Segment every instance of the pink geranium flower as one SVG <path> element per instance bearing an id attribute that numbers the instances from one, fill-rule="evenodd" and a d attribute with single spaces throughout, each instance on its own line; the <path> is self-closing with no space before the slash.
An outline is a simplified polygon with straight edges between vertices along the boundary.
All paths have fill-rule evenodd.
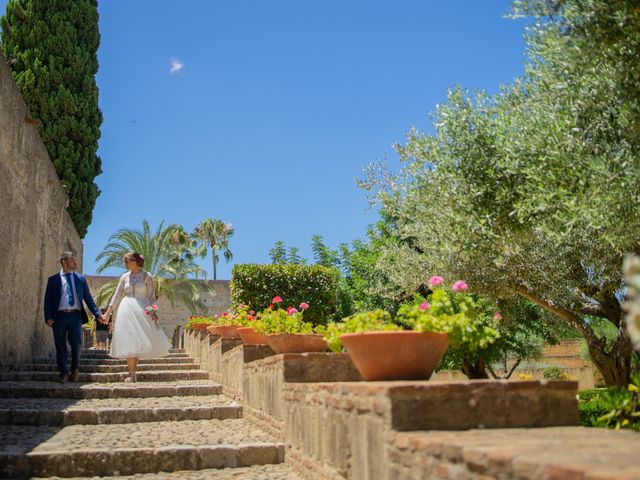
<path id="1" fill-rule="evenodd" d="M 284 300 L 279 296 L 275 296 L 274 298 L 273 296 L 272 303 L 275 304 L 280 303 Z"/>
<path id="2" fill-rule="evenodd" d="M 287 312 L 289 315 L 293 315 L 294 313 L 298 313 L 298 310 L 296 308 L 292 307 L 290 307 L 287 311 Z"/>
<path id="3" fill-rule="evenodd" d="M 302 302 L 299 306 L 299 307 L 301 310 L 305 310 L 309 308 L 309 304 L 305 302 Z"/>
<path id="4" fill-rule="evenodd" d="M 495 321 L 499 321 L 503 318 L 500 312 L 496 312 L 493 318 Z"/>
<path id="5" fill-rule="evenodd" d="M 440 276 L 435 275 L 437 276 L 432 276 L 428 281 L 428 285 L 432 286 L 436 286 L 442 284 L 443 280 L 444 279 Z"/>
<path id="6" fill-rule="evenodd" d="M 426 302 L 424 302 L 420 304 L 419 307 L 420 310 L 424 311 L 430 308 L 430 303 Z"/>
<path id="7" fill-rule="evenodd" d="M 468 285 L 465 281 L 461 280 L 457 281 L 453 284 L 452 289 L 455 292 L 460 292 L 468 290 Z"/>

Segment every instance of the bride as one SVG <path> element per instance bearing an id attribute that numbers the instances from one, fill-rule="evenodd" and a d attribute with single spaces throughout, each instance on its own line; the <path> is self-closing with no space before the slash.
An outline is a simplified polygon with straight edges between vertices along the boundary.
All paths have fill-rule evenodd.
<path id="1" fill-rule="evenodd" d="M 137 252 L 130 252 L 124 255 L 124 263 L 129 271 L 121 276 L 114 295 L 105 314 L 107 319 L 115 308 L 117 312 L 114 322 L 110 355 L 117 358 L 127 358 L 129 375 L 124 382 L 136 382 L 136 370 L 139 358 L 155 358 L 167 355 L 171 346 L 169 340 L 157 324 L 157 318 L 154 313 L 151 317 L 145 313 L 145 307 L 155 303 L 153 280 L 150 274 L 142 269 L 144 265 L 144 258 Z"/>

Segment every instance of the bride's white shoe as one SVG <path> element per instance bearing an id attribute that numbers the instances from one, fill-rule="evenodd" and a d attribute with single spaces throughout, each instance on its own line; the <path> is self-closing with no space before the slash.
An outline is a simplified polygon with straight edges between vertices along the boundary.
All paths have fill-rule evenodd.
<path id="1" fill-rule="evenodd" d="M 135 383 L 136 381 L 136 375 L 134 374 L 132 375 L 127 376 L 124 380 L 125 383 Z"/>

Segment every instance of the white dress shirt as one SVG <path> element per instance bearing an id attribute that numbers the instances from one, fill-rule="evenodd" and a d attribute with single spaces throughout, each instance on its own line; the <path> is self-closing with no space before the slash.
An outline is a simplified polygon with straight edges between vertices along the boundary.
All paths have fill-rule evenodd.
<path id="1" fill-rule="evenodd" d="M 74 277 L 75 279 L 75 273 L 71 272 L 71 283 L 72 291 L 75 303 L 73 306 L 69 306 L 67 295 L 67 277 L 66 277 L 63 269 L 61 269 L 60 273 L 62 285 L 61 286 L 61 297 L 58 310 L 63 310 L 74 309 L 79 311 L 81 307 L 80 303 L 79 298 L 76 291 Z"/>

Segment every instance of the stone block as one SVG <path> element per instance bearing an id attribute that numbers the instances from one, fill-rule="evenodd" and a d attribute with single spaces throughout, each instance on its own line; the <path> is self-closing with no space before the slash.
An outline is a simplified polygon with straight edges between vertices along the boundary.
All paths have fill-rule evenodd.
<path id="1" fill-rule="evenodd" d="M 243 388 L 244 364 L 274 355 L 276 353 L 267 345 L 248 345 L 240 344 L 223 353 L 221 359 L 221 379 L 223 386 L 223 390 L 226 395 L 239 401 L 243 401 Z"/>
<path id="2" fill-rule="evenodd" d="M 388 382 L 388 394 L 392 404 L 391 425 L 395 430 L 464 430 L 474 428 L 495 428 L 540 427 L 575 425 L 579 423 L 576 395 L 577 391 L 577 382 L 567 381 L 478 381 L 460 382 L 424 382 L 404 383 Z"/>
<path id="3" fill-rule="evenodd" d="M 245 404 L 245 416 L 278 437 L 284 435 L 284 406 L 283 391 L 285 384 L 292 382 L 303 383 L 317 382 L 358 381 L 361 377 L 347 354 L 323 353 L 303 353 L 301 354 L 278 354 L 245 364 L 243 374 L 243 400 Z"/>

